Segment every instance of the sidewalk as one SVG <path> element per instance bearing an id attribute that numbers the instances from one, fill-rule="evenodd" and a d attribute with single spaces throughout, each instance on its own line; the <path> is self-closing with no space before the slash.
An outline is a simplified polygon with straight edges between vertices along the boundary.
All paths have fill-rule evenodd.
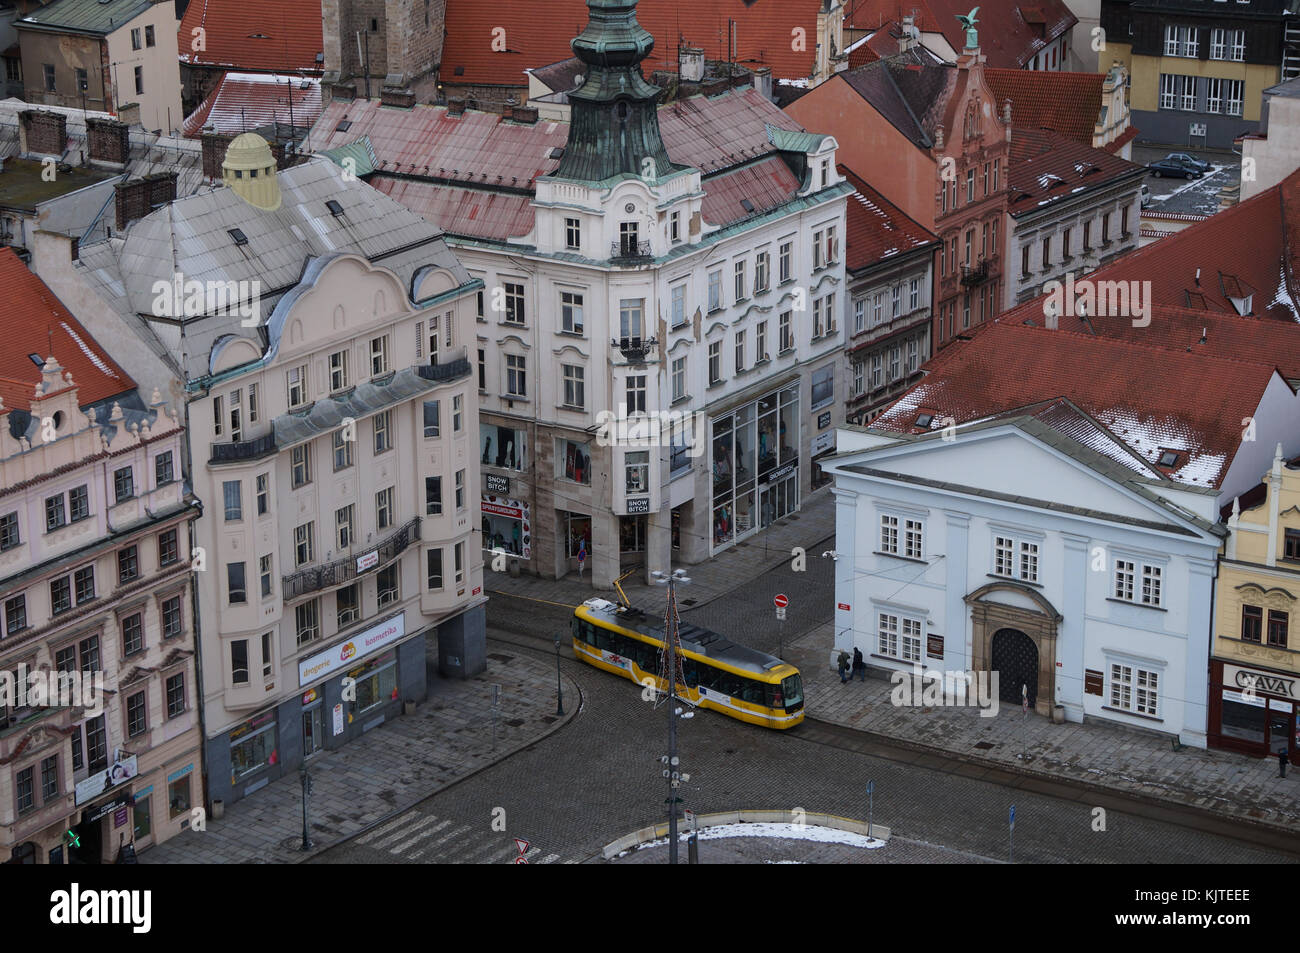
<path id="1" fill-rule="evenodd" d="M 1174 751 L 1170 739 L 1103 724 L 1056 724 L 1032 712 L 1024 718 L 1018 705 L 1001 705 L 997 717 L 983 718 L 975 708 L 937 707 L 929 709 L 891 705 L 892 682 L 879 677 L 842 684 L 830 664 L 834 641 L 833 624 L 813 628 L 791 646 L 786 657 L 801 670 L 810 718 L 874 733 L 887 739 L 1027 774 L 1084 783 L 1143 797 L 1203 808 L 1223 816 L 1300 831 L 1300 813 L 1295 806 L 1300 769 L 1292 768 L 1286 779 L 1278 778 L 1276 759 L 1251 757 L 1231 752 L 1188 748 Z"/>
<path id="2" fill-rule="evenodd" d="M 553 667 L 489 641 L 488 671 L 470 680 L 448 680 L 436 675 L 436 640 L 429 639 L 425 654 L 431 665 L 429 696 L 412 715 L 395 718 L 340 749 L 322 751 L 308 762 L 313 784 L 309 810 L 314 852 L 300 853 L 302 825 L 302 787 L 295 771 L 248 797 L 227 806 L 223 820 L 208 819 L 205 832 L 185 831 L 165 843 L 140 853 L 141 864 L 297 863 L 391 815 L 407 809 L 448 784 L 492 764 L 551 733 L 573 716 L 579 706 L 571 705 L 565 718 L 555 717 L 555 675 Z M 494 745 L 493 741 L 492 684 L 502 685 Z M 578 695 L 577 688 L 569 679 L 564 689 Z"/>
<path id="3" fill-rule="evenodd" d="M 812 547 L 835 534 L 835 507 L 830 485 L 808 494 L 801 510 L 776 522 L 761 532 L 698 564 L 674 564 L 673 569 L 684 567 L 692 581 L 688 599 L 681 600 L 684 607 L 702 605 L 763 574 L 777 565 L 790 560 L 795 546 Z M 514 578 L 508 574 L 485 571 L 485 587 L 488 592 L 536 599 L 574 606 L 594 597 L 618 599 L 614 588 L 603 590 L 593 587 L 589 572 L 581 582 L 575 572 L 558 581 L 522 574 Z M 644 572 L 638 571 L 620 583 L 633 606 L 662 602 L 663 588 L 646 584 Z M 821 555 L 809 549 L 808 556 L 812 560 Z"/>

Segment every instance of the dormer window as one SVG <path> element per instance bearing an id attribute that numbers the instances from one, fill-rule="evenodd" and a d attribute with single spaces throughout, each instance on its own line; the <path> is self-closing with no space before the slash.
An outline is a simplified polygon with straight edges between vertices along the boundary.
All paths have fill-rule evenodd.
<path id="1" fill-rule="evenodd" d="M 237 246 L 243 246 L 248 244 L 248 239 L 241 229 L 237 228 L 232 228 L 227 231 L 235 242 Z"/>
<path id="2" fill-rule="evenodd" d="M 1172 450 L 1162 450 L 1158 462 L 1158 466 L 1165 468 L 1174 468 L 1179 462 L 1181 455 L 1178 451 Z"/>
<path id="3" fill-rule="evenodd" d="M 922 413 L 917 417 L 915 426 L 919 428 L 929 428 L 933 421 L 935 415 L 928 413 Z"/>
<path id="4" fill-rule="evenodd" d="M 340 203 L 337 200 L 331 199 L 325 202 L 328 211 L 335 217 L 340 217 L 343 213 L 343 209 Z"/>

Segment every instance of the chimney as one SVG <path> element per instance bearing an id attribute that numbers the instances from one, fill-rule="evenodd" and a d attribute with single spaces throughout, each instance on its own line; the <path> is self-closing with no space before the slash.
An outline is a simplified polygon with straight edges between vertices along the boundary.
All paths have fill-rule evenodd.
<path id="1" fill-rule="evenodd" d="M 754 89 L 765 99 L 771 101 L 773 96 L 773 84 L 771 67 L 759 67 L 752 71 Z"/>
<path id="2" fill-rule="evenodd" d="M 903 16 L 901 32 L 902 34 L 899 41 L 899 53 L 905 53 L 912 49 L 915 43 L 916 29 L 914 25 L 914 17 L 911 15 Z"/>
<path id="3" fill-rule="evenodd" d="M 123 167 L 127 162 L 129 157 L 129 127 L 126 123 L 110 119 L 86 118 L 88 155 L 91 162 L 101 162 Z"/>
<path id="4" fill-rule="evenodd" d="M 513 115 L 507 118 L 512 118 L 514 122 L 522 124 L 535 125 L 538 120 L 539 114 L 537 107 L 527 107 L 515 106 L 513 109 Z"/>
<path id="5" fill-rule="evenodd" d="M 25 154 L 30 153 L 61 156 L 67 148 L 66 119 L 64 115 L 48 111 L 24 110 L 20 115 L 20 153 Z"/>
<path id="6" fill-rule="evenodd" d="M 140 115 L 140 106 L 137 102 L 119 106 L 118 111 L 118 115 L 119 121 L 129 126 L 142 126 Z"/>
<path id="7" fill-rule="evenodd" d="M 115 184 L 115 207 L 116 217 L 115 226 L 120 234 L 128 224 L 149 214 L 153 210 L 149 200 L 151 188 L 149 182 L 144 179 L 135 179 Z"/>
<path id="8" fill-rule="evenodd" d="M 447 104 L 447 116 L 460 116 L 464 114 L 466 106 L 466 101 L 462 98 L 449 98 Z"/>
<path id="9" fill-rule="evenodd" d="M 1200 277 L 1201 269 L 1198 267 L 1195 272 L 1195 283 L 1198 288 L 1200 285 Z"/>
<path id="10" fill-rule="evenodd" d="M 234 137 L 226 134 L 205 131 L 202 135 L 202 164 L 204 177 L 210 180 L 220 179 L 222 175 L 222 168 L 227 148 Z"/>
<path id="11" fill-rule="evenodd" d="M 381 105 L 402 108 L 411 108 L 415 104 L 416 96 L 411 90 L 389 89 L 382 89 L 380 99 Z"/>
<path id="12" fill-rule="evenodd" d="M 323 92 L 327 93 L 330 100 L 346 101 L 349 102 L 354 101 L 356 97 L 356 90 L 350 85 L 338 83 L 332 83 L 328 84 L 323 84 Z"/>
<path id="13" fill-rule="evenodd" d="M 682 47 L 679 51 L 679 78 L 681 82 L 692 83 L 702 82 L 705 70 L 705 55 L 703 49 L 692 47 Z"/>

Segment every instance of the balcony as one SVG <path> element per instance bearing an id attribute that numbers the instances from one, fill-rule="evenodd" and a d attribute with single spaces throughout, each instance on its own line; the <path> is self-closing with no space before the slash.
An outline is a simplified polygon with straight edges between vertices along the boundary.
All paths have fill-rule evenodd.
<path id="1" fill-rule="evenodd" d="M 416 372 L 422 379 L 434 382 L 447 382 L 471 374 L 471 365 L 467 358 L 461 357 L 452 360 L 433 364 L 422 364 L 415 367 Z"/>
<path id="2" fill-rule="evenodd" d="M 989 275 L 989 259 L 981 259 L 975 266 L 961 265 L 961 271 L 960 284 L 967 287 L 979 285 L 986 281 Z"/>
<path id="3" fill-rule="evenodd" d="M 273 432 L 253 439 L 212 445 L 212 454 L 209 461 L 209 465 L 252 461 L 275 453 L 277 449 L 275 434 Z"/>
<path id="4" fill-rule="evenodd" d="M 611 243 L 610 259 L 615 262 L 620 261 L 626 262 L 646 260 L 652 260 L 650 241 L 621 240 Z"/>
<path id="5" fill-rule="evenodd" d="M 285 600 L 346 584 L 358 576 L 356 553 L 378 552 L 378 561 L 367 572 L 381 568 L 398 556 L 414 541 L 421 539 L 421 517 L 415 517 L 392 534 L 374 546 L 355 547 L 349 555 L 321 566 L 305 569 L 288 576 L 282 577 L 282 593 Z"/>
<path id="6" fill-rule="evenodd" d="M 619 351 L 628 363 L 636 365 L 644 364 L 646 355 L 654 351 L 658 345 L 657 339 L 653 338 L 628 337 L 611 340 L 611 347 Z"/>

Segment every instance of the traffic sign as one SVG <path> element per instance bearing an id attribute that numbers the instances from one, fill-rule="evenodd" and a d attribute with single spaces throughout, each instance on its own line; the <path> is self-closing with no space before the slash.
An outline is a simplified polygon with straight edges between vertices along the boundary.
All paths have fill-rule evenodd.
<path id="1" fill-rule="evenodd" d="M 874 781 L 869 781 L 867 784 L 867 793 L 870 795 L 874 792 Z"/>
<path id="2" fill-rule="evenodd" d="M 779 607 L 775 609 L 776 613 L 776 617 L 778 621 L 784 621 L 786 618 L 786 609 L 783 607 Z"/>
<path id="3" fill-rule="evenodd" d="M 1014 827 L 1015 819 L 1015 806 L 1011 804 L 1009 812 L 1009 824 L 1013 830 Z"/>
<path id="4" fill-rule="evenodd" d="M 785 609 L 789 604 L 788 597 L 783 593 L 779 593 L 773 598 L 774 606 L 779 609 Z"/>

